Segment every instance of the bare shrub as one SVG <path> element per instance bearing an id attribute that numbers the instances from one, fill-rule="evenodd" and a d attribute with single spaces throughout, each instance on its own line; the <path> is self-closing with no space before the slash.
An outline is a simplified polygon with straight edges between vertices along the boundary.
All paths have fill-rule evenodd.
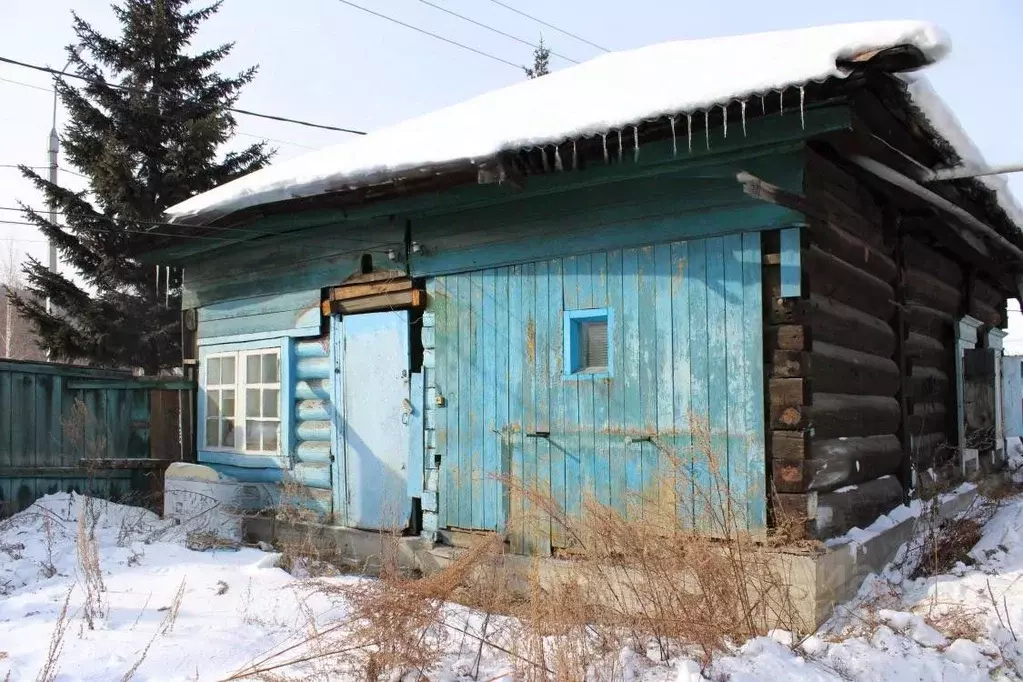
<path id="1" fill-rule="evenodd" d="M 345 559 L 326 542 L 321 541 L 318 523 L 323 521 L 315 506 L 309 489 L 293 480 L 287 479 L 278 486 L 278 502 L 271 511 L 276 526 L 275 543 L 281 554 L 280 567 L 299 578 L 314 578 L 338 575 Z"/>
<path id="2" fill-rule="evenodd" d="M 59 662 L 63 649 L 66 632 L 71 621 L 69 613 L 69 605 L 74 587 L 73 585 L 69 590 L 57 617 L 48 647 L 46 659 L 43 667 L 37 675 L 36 682 L 54 682 L 59 672 Z"/>

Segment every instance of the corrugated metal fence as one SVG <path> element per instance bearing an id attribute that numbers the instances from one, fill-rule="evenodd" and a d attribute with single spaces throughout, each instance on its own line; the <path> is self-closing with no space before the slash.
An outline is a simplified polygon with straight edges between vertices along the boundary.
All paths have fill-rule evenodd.
<path id="1" fill-rule="evenodd" d="M 78 491 L 117 500 L 129 500 L 158 509 L 161 501 L 163 472 L 170 461 L 194 461 L 193 414 L 194 384 L 175 377 L 135 377 L 125 372 L 56 364 L 0 360 L 0 518 L 25 508 L 41 496 L 60 491 Z"/>

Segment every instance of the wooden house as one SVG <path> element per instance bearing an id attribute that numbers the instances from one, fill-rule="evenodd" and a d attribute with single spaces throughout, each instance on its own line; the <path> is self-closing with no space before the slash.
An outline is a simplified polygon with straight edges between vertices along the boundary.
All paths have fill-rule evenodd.
<path id="1" fill-rule="evenodd" d="M 363 529 L 402 527 L 446 543 L 465 531 L 502 530 L 531 504 L 509 491 L 509 479 L 541 488 L 571 515 L 589 498 L 629 514 L 634 502 L 671 491 L 681 521 L 697 527 L 721 479 L 747 530 L 761 535 L 782 518 L 797 517 L 819 538 L 867 524 L 931 484 L 997 466 L 1002 450 L 989 434 L 997 418 L 985 396 L 996 388 L 1007 297 L 1017 297 L 1023 262 L 1020 211 L 1000 178 L 940 179 L 935 171 L 983 162 L 953 118 L 916 71 L 946 56 L 948 42 L 936 27 L 914 22 L 881 22 L 665 44 L 603 56 L 252 174 L 176 206 L 166 213 L 178 236 L 154 238 L 152 261 L 184 268 L 186 361 L 199 378 L 198 460 L 244 492 L 279 483 L 332 524 Z M 511 538 L 517 551 L 548 553 L 571 545 L 556 523 Z"/>

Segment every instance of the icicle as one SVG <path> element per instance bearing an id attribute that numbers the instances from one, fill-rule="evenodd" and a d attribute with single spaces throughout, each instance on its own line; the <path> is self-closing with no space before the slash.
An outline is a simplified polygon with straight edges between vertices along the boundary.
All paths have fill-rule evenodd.
<path id="1" fill-rule="evenodd" d="M 165 272 L 165 308 L 169 308 L 170 284 L 170 266 L 167 266 Z"/>
<path id="2" fill-rule="evenodd" d="M 728 127 L 727 114 L 727 105 L 721 105 L 722 110 L 723 114 L 723 134 L 724 138 L 727 138 Z"/>
<path id="3" fill-rule="evenodd" d="M 159 300 L 160 276 L 160 266 L 156 264 L 155 269 L 155 296 L 157 301 Z"/>
<path id="4" fill-rule="evenodd" d="M 618 140 L 618 162 L 621 163 L 623 158 L 623 146 L 622 131 L 620 128 L 617 132 Z"/>
<path id="5" fill-rule="evenodd" d="M 549 165 L 545 150 L 542 146 L 539 149 L 541 156 L 543 172 L 546 173 L 549 171 Z"/>
<path id="6" fill-rule="evenodd" d="M 708 151 L 710 148 L 709 125 L 709 110 L 705 110 L 704 114 L 705 122 L 705 129 L 706 147 Z"/>
<path id="7" fill-rule="evenodd" d="M 603 146 L 603 156 L 605 164 L 609 163 L 609 157 L 606 140 L 607 134 L 605 133 L 601 133 L 602 140 Z"/>
<path id="8" fill-rule="evenodd" d="M 675 127 L 676 117 L 672 115 L 669 119 L 671 130 L 672 138 L 672 142 L 673 156 L 677 156 L 677 143 Z"/>
<path id="9" fill-rule="evenodd" d="M 634 162 L 638 162 L 640 153 L 638 138 L 638 126 L 633 126 L 634 138 Z"/>
<path id="10" fill-rule="evenodd" d="M 800 101 L 800 110 L 801 128 L 805 130 L 805 89 L 804 85 L 799 87 Z"/>
<path id="11" fill-rule="evenodd" d="M 741 109 L 741 117 L 743 133 L 744 137 L 748 136 L 747 135 L 746 118 L 746 113 L 747 101 L 743 99 L 740 103 Z"/>
<path id="12" fill-rule="evenodd" d="M 762 107 L 762 115 L 766 115 L 766 99 L 764 94 L 760 94 L 759 96 Z"/>
<path id="13" fill-rule="evenodd" d="M 690 113 L 686 113 L 687 125 L 687 134 L 688 150 L 691 154 L 692 150 L 692 117 Z"/>
<path id="14" fill-rule="evenodd" d="M 577 142 L 574 138 L 573 138 L 572 145 L 572 167 L 574 171 L 578 169 Z"/>
<path id="15" fill-rule="evenodd" d="M 784 113 L 784 88 L 779 90 L 779 102 L 780 114 L 783 115 Z"/>
<path id="16" fill-rule="evenodd" d="M 554 145 L 555 171 L 563 171 L 563 166 L 558 145 Z"/>

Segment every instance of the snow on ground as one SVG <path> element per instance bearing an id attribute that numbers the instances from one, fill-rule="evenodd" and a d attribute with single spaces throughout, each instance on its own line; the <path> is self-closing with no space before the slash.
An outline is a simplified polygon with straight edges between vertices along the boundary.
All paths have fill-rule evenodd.
<path id="1" fill-rule="evenodd" d="M 62 608 L 67 600 L 69 618 L 53 681 L 119 680 L 141 660 L 131 680 L 220 680 L 269 651 L 295 641 L 308 631 L 311 616 L 321 627 L 343 616 L 344 608 L 322 591 L 325 584 L 354 585 L 356 577 L 299 580 L 277 567 L 277 555 L 250 548 L 197 551 L 189 550 L 186 530 L 143 510 L 94 500 L 98 559 L 102 570 L 104 613 L 89 629 L 85 611 L 85 580 L 76 540 L 84 497 L 61 494 L 47 497 L 0 525 L 0 680 L 35 680 L 45 665 Z M 702 671 L 693 660 L 661 664 L 633 651 L 621 652 L 616 679 L 641 681 L 752 680 L 954 680 L 1020 679 L 1017 666 L 1023 667 L 1023 584 L 1023 498 L 1008 500 L 988 522 L 978 545 L 971 552 L 972 566 L 958 564 L 948 575 L 911 581 L 904 569 L 893 568 L 867 581 L 856 600 L 840 607 L 832 620 L 815 635 L 795 644 L 787 632 L 778 632 L 746 642 Z M 455 638 L 439 669 L 430 671 L 430 680 L 471 680 L 478 643 Z M 511 680 L 511 662 L 499 651 L 484 649 L 476 680 Z M 461 607 L 452 607 L 475 628 L 482 623 Z"/>

